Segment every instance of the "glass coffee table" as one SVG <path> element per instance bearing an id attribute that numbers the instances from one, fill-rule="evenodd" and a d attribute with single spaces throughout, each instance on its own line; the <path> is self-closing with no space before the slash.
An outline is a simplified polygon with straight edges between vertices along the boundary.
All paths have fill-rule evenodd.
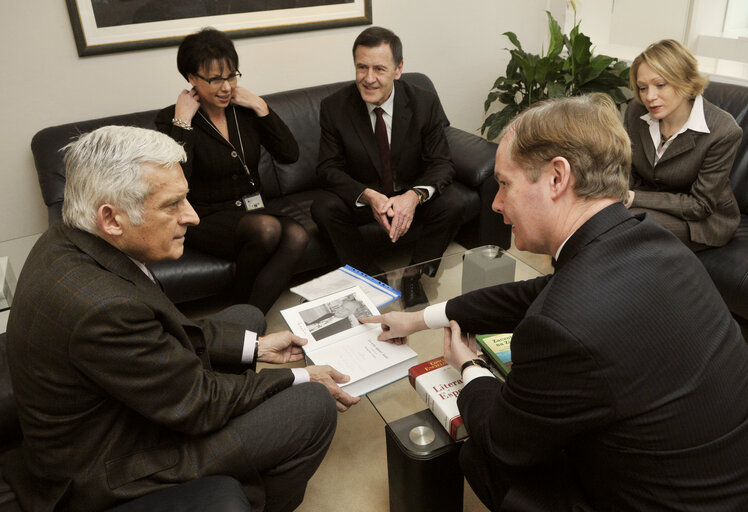
<path id="1" fill-rule="evenodd" d="M 367 394 L 368 399 L 385 423 L 390 500 L 390 512 L 440 511 L 462 511 L 463 479 L 457 459 L 458 446 L 428 409 L 425 403 L 417 394 L 408 379 L 404 378 Z M 442 302 L 472 290 L 496 284 L 532 279 L 543 273 L 496 246 L 483 246 L 477 248 L 453 253 L 428 263 L 439 264 L 435 277 L 422 276 L 421 281 L 429 302 L 406 309 L 412 311 L 423 309 L 427 305 Z M 425 330 L 409 336 L 408 343 L 418 354 L 418 363 L 443 355 L 443 330 Z M 385 276 L 390 286 L 401 290 L 401 277 L 413 268 L 403 267 L 375 277 Z M 381 313 L 403 310 L 402 298 L 380 309 Z"/>

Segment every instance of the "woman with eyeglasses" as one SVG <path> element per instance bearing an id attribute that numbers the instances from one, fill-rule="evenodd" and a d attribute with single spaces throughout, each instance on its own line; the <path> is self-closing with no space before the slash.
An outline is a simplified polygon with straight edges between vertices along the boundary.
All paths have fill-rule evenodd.
<path id="1" fill-rule="evenodd" d="M 709 80 L 699 73 L 696 59 L 682 44 L 674 40 L 663 40 L 651 45 L 633 61 L 630 71 L 630 83 L 637 102 L 631 102 L 626 112 L 625 125 L 632 143 L 631 187 L 625 204 L 635 213 L 646 212 L 685 243 L 693 252 L 724 245 L 732 238 L 740 222 L 740 212 L 728 178 L 742 137 L 742 130 L 731 115 L 707 101 L 701 95 Z"/>
<path id="2" fill-rule="evenodd" d="M 266 313 L 286 286 L 295 266 L 306 248 L 309 238 L 303 226 L 266 202 L 258 169 L 261 145 L 280 163 L 293 163 L 298 159 L 299 149 L 293 135 L 278 115 L 271 110 L 262 98 L 238 84 L 240 76 L 238 56 L 231 40 L 222 32 L 208 28 L 186 37 L 180 45 L 177 56 L 177 69 L 193 87 L 178 94 L 176 104 L 163 109 L 157 116 L 156 123 L 158 129 L 184 144 L 188 158 L 182 168 L 190 186 L 188 198 L 200 217 L 200 224 L 187 230 L 186 243 L 204 252 L 236 261 L 235 300 L 249 302 Z"/>

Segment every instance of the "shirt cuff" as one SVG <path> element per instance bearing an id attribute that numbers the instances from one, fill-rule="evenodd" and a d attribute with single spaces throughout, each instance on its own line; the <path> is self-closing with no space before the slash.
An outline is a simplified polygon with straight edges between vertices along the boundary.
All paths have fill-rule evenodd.
<path id="1" fill-rule="evenodd" d="M 433 198 L 436 190 L 436 188 L 432 186 L 420 185 L 414 185 L 414 186 L 410 188 L 420 188 L 428 191 L 428 197 L 423 201 L 426 202 Z"/>
<path id="2" fill-rule="evenodd" d="M 475 365 L 467 367 L 462 374 L 463 385 L 467 385 L 471 381 L 477 378 L 485 376 L 495 378 L 491 371 L 485 368 Z"/>
<path id="3" fill-rule="evenodd" d="M 304 368 L 290 368 L 294 376 L 294 380 L 292 385 L 296 385 L 305 383 L 310 382 L 310 376 L 308 371 Z"/>
<path id="4" fill-rule="evenodd" d="M 242 354 L 241 362 L 245 364 L 252 364 L 254 359 L 255 349 L 258 343 L 257 337 L 257 333 L 250 331 L 245 331 L 244 342 Z"/>
<path id="5" fill-rule="evenodd" d="M 446 314 L 446 301 L 428 306 L 423 311 L 423 317 L 425 323 L 429 329 L 436 329 L 450 326 L 449 325 L 449 320 Z"/>

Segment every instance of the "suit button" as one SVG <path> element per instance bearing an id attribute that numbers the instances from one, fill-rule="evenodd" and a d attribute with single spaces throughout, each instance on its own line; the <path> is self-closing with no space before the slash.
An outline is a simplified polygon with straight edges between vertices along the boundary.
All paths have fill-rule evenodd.
<path id="1" fill-rule="evenodd" d="M 199 347 L 196 349 L 196 353 L 197 355 L 201 355 L 205 353 L 205 348 L 203 347 Z"/>
<path id="2" fill-rule="evenodd" d="M 235 203 L 235 204 L 237 207 L 241 207 L 242 206 L 242 202 L 239 200 L 238 199 Z"/>
<path id="3" fill-rule="evenodd" d="M 232 157 L 235 158 L 239 155 L 237 153 L 236 151 L 232 151 L 231 154 Z"/>

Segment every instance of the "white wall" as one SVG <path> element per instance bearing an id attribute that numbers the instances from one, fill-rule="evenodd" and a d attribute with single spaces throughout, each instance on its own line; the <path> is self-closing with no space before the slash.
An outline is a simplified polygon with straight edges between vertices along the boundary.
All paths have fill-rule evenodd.
<path id="1" fill-rule="evenodd" d="M 172 103 L 185 84 L 175 67 L 176 47 L 78 58 L 65 4 L 62 0 L 6 1 L 0 27 L 0 53 L 2 117 L 0 123 L 0 256 L 5 242 L 38 233 L 47 228 L 46 209 L 41 198 L 30 148 L 31 137 L 40 129 L 57 124 L 162 107 Z M 495 78 L 504 72 L 509 55 L 502 49 L 509 45 L 502 32 L 515 31 L 526 50 L 538 52 L 547 39 L 544 10 L 551 10 L 563 26 L 564 0 L 461 0 L 372 0 L 374 24 L 392 28 L 403 39 L 405 70 L 425 72 L 434 82 L 453 126 L 476 132 L 483 121 L 482 104 Z M 353 78 L 350 48 L 354 38 L 364 27 L 354 27 L 236 40 L 245 85 L 262 94 Z"/>

